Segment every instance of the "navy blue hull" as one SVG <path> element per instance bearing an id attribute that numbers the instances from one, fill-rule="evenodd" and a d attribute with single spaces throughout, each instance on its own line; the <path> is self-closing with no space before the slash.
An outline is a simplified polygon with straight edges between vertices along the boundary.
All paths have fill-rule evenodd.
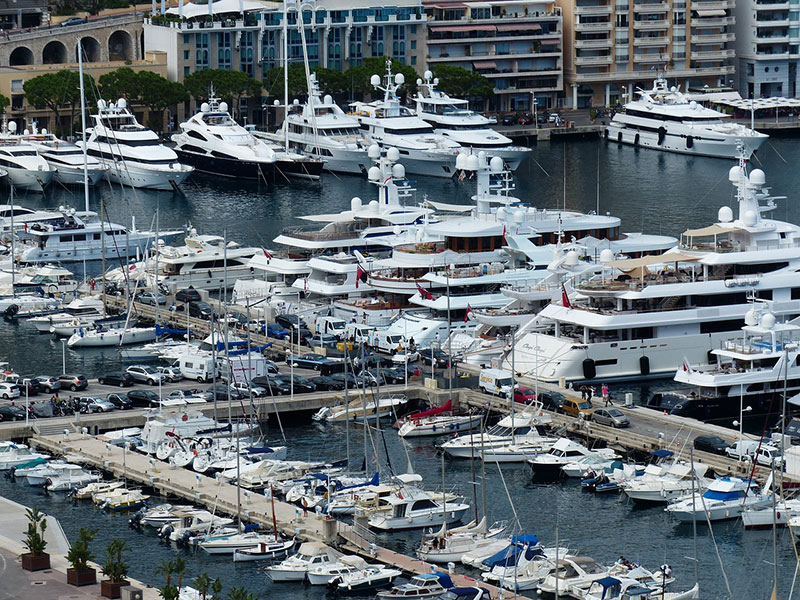
<path id="1" fill-rule="evenodd" d="M 181 162 L 193 166 L 197 171 L 215 175 L 240 179 L 263 180 L 271 182 L 275 179 L 275 164 L 242 160 L 230 158 L 223 158 L 188 152 L 175 148 Z"/>

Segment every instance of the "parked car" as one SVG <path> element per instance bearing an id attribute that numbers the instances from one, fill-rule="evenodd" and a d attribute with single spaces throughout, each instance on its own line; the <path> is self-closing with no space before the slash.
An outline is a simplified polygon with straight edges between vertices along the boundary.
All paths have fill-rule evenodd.
<path id="1" fill-rule="evenodd" d="M 336 373 L 330 376 L 336 382 L 341 386 L 341 390 L 345 388 L 345 381 L 348 389 L 355 389 L 361 387 L 361 382 L 350 370 L 345 374 L 344 372 Z"/>
<path id="2" fill-rule="evenodd" d="M 522 113 L 518 118 L 517 122 L 521 125 L 529 125 L 533 123 L 533 118 L 531 114 L 529 113 Z"/>
<path id="3" fill-rule="evenodd" d="M 392 368 L 381 369 L 381 372 L 388 384 L 403 384 L 406 380 L 406 367 L 394 367 Z M 413 376 L 414 368 L 408 367 L 408 374 L 409 377 Z"/>
<path id="4" fill-rule="evenodd" d="M 7 406 L 0 406 L 0 421 L 11 421 L 24 420 L 26 415 L 25 409 L 17 406 L 5 405 Z"/>
<path id="5" fill-rule="evenodd" d="M 511 113 L 502 116 L 501 120 L 501 124 L 505 126 L 511 126 L 516 124 L 518 118 L 515 114 Z"/>
<path id="6" fill-rule="evenodd" d="M 268 360 L 265 360 L 265 367 L 268 374 L 272 374 L 272 375 L 280 373 L 279 372 L 279 368 L 277 364 L 271 360 L 266 359 Z"/>
<path id="7" fill-rule="evenodd" d="M 313 353 L 309 353 L 297 356 L 287 355 L 286 364 L 292 365 L 296 368 L 305 368 L 320 371 L 326 366 L 333 362 L 333 361 L 322 355 Z"/>
<path id="8" fill-rule="evenodd" d="M 266 335 L 270 337 L 282 340 L 288 337 L 290 333 L 288 329 L 277 323 L 271 323 L 266 326 Z"/>
<path id="9" fill-rule="evenodd" d="M 68 389 L 73 392 L 83 390 L 88 387 L 88 380 L 85 375 L 77 375 L 65 374 L 58 377 L 62 389 Z"/>
<path id="10" fill-rule="evenodd" d="M 134 365 L 126 368 L 126 373 L 130 375 L 135 381 L 152 385 L 157 385 L 159 382 L 164 383 L 166 380 L 165 374 L 159 372 L 153 367 L 145 365 Z"/>
<path id="11" fill-rule="evenodd" d="M 220 384 L 218 385 L 209 387 L 206 391 L 210 396 L 210 400 L 213 401 L 215 394 L 218 401 L 227 401 L 230 396 L 230 400 L 243 400 L 249 397 L 234 389 L 230 389 L 224 385 Z"/>
<path id="12" fill-rule="evenodd" d="M 207 303 L 199 301 L 192 301 L 188 303 L 188 308 L 189 316 L 206 320 L 211 320 L 213 314 L 213 308 Z"/>
<path id="13" fill-rule="evenodd" d="M 620 410 L 616 408 L 596 408 L 592 414 L 592 420 L 600 424 L 609 426 L 613 428 L 630 427 L 630 420 L 628 416 Z"/>
<path id="14" fill-rule="evenodd" d="M 0 385 L 0 398 L 7 399 L 11 399 L 20 397 L 21 393 L 19 388 L 14 384 L 6 382 L 2 382 Z"/>
<path id="15" fill-rule="evenodd" d="M 199 292 L 193 287 L 189 287 L 189 288 L 178 290 L 175 295 L 175 301 L 185 303 L 201 301 L 201 296 Z"/>
<path id="16" fill-rule="evenodd" d="M 561 116 L 557 113 L 550 113 L 548 117 L 548 121 L 551 123 L 556 123 L 557 121 L 561 121 Z"/>
<path id="17" fill-rule="evenodd" d="M 309 381 L 313 383 L 316 387 L 317 391 L 334 391 L 343 390 L 344 388 L 343 382 L 339 382 L 330 376 L 321 375 L 309 378 Z"/>
<path id="18" fill-rule="evenodd" d="M 135 298 L 135 300 L 143 304 L 152 305 L 165 305 L 167 302 L 167 298 L 163 294 L 154 292 L 149 292 L 140 292 Z"/>
<path id="19" fill-rule="evenodd" d="M 534 390 L 528 387 L 515 387 L 513 395 L 514 401 L 526 404 L 530 404 L 536 400 L 536 395 Z"/>
<path id="20" fill-rule="evenodd" d="M 189 399 L 209 401 L 213 399 L 212 394 L 196 389 L 188 389 L 184 390 L 174 390 L 170 392 L 166 399 L 169 400 L 181 400 L 185 401 Z"/>
<path id="21" fill-rule="evenodd" d="M 563 412 L 564 395 L 558 392 L 546 391 L 540 391 L 539 396 L 539 400 L 542 404 L 543 408 L 557 412 Z"/>
<path id="22" fill-rule="evenodd" d="M 80 397 L 78 400 L 78 405 L 81 413 L 91 413 L 110 412 L 115 409 L 115 405 L 108 400 L 97 397 Z"/>
<path id="23" fill-rule="evenodd" d="M 32 396 L 37 395 L 42 389 L 40 382 L 35 378 L 28 378 L 20 376 L 17 374 L 13 374 L 6 377 L 5 382 L 15 385 L 19 388 L 21 396 L 26 396 L 26 386 L 27 388 L 27 395 Z"/>
<path id="24" fill-rule="evenodd" d="M 85 18 L 75 16 L 77 17 L 72 17 L 60 23 L 60 27 L 67 27 L 86 23 L 89 21 Z"/>
<path id="25" fill-rule="evenodd" d="M 358 374 L 359 379 L 365 379 L 367 387 L 374 385 L 379 386 L 386 385 L 387 382 L 385 378 L 382 373 L 382 371 L 379 367 L 378 369 L 367 370 L 363 370 Z"/>
<path id="26" fill-rule="evenodd" d="M 251 389 L 254 397 L 262 397 L 268 395 L 268 391 L 263 387 L 253 384 L 249 384 L 245 382 L 235 382 L 231 384 L 230 383 L 231 389 L 247 397 L 249 397 Z"/>
<path id="27" fill-rule="evenodd" d="M 156 368 L 158 373 L 162 374 L 167 382 L 175 382 L 183 380 L 183 375 L 178 367 L 166 366 L 160 366 Z"/>
<path id="28" fill-rule="evenodd" d="M 715 454 L 725 455 L 724 454 L 731 444 L 718 436 L 712 435 L 702 435 L 695 438 L 693 443 L 695 449 Z"/>
<path id="29" fill-rule="evenodd" d="M 590 418 L 593 412 L 593 406 L 591 402 L 592 401 L 575 398 L 564 398 L 562 405 L 562 409 L 564 413 L 578 418 L 581 414 L 586 418 Z"/>
<path id="30" fill-rule="evenodd" d="M 51 394 L 61 389 L 61 384 L 58 378 L 51 376 L 36 376 L 35 378 L 39 383 L 43 392 Z"/>
<path id="31" fill-rule="evenodd" d="M 275 322 L 288 330 L 292 330 L 294 328 L 299 328 L 308 329 L 308 326 L 302 318 L 295 314 L 288 314 L 280 314 L 275 316 Z"/>
<path id="32" fill-rule="evenodd" d="M 282 374 L 273 378 L 283 380 L 288 385 L 291 393 L 292 380 L 294 383 L 294 393 L 298 394 L 301 393 L 308 393 L 316 391 L 316 385 L 308 378 L 298 375 L 294 375 L 293 379 L 289 374 Z"/>
<path id="33" fill-rule="evenodd" d="M 135 382 L 133 377 L 128 372 L 116 372 L 103 375 L 98 378 L 98 383 L 105 385 L 123 387 L 128 387 L 133 386 Z"/>
<path id="34" fill-rule="evenodd" d="M 128 398 L 132 403 L 134 407 L 141 407 L 148 408 L 152 406 L 156 406 L 160 403 L 160 398 L 158 394 L 149 390 L 132 390 L 126 394 Z"/>
<path id="35" fill-rule="evenodd" d="M 369 354 L 363 360 L 363 364 L 359 356 L 359 365 L 368 368 L 392 368 L 395 364 L 392 359 L 378 354 Z"/>
<path id="36" fill-rule="evenodd" d="M 425 348 L 420 350 L 419 349 L 420 361 L 426 366 L 430 366 L 432 361 L 436 368 L 447 368 L 450 364 L 450 357 L 444 352 L 442 350 L 430 348 Z"/>
<path id="37" fill-rule="evenodd" d="M 547 115 L 543 114 L 539 113 L 541 114 L 537 114 L 536 120 L 538 125 L 544 125 L 548 123 L 548 119 Z"/>
<path id="38" fill-rule="evenodd" d="M 111 393 L 106 396 L 106 400 L 112 404 L 113 404 L 116 409 L 125 410 L 133 408 L 133 402 L 125 394 L 121 393 Z"/>
<path id="39" fill-rule="evenodd" d="M 336 348 L 339 342 L 338 338 L 334 335 L 330 334 L 316 334 L 305 340 L 305 344 L 313 348 L 323 347 L 324 348 Z"/>

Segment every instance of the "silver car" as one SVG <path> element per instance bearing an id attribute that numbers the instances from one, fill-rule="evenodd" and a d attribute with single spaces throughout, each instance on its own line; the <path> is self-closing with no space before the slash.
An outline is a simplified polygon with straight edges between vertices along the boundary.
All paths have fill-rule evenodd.
<path id="1" fill-rule="evenodd" d="M 628 427 L 630 423 L 629 417 L 617 408 L 598 408 L 593 411 L 592 420 L 600 424 L 606 425 L 615 428 Z"/>
<path id="2" fill-rule="evenodd" d="M 158 384 L 159 382 L 164 383 L 167 379 L 164 374 L 159 372 L 154 367 L 143 365 L 134 365 L 127 368 L 126 371 L 135 381 L 152 385 Z"/>

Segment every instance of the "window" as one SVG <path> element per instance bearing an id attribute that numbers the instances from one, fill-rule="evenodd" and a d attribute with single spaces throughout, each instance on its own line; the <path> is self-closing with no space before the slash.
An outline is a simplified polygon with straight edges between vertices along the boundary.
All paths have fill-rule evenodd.
<path id="1" fill-rule="evenodd" d="M 619 27 L 627 27 L 628 25 L 628 15 L 626 14 L 619 14 L 618 16 L 617 14 L 616 26 Z"/>
<path id="2" fill-rule="evenodd" d="M 416 50 L 416 40 L 411 40 L 410 45 L 411 43 L 410 49 L 412 50 Z"/>
<path id="3" fill-rule="evenodd" d="M 350 66 L 361 65 L 363 58 L 363 28 L 359 27 L 354 27 L 350 37 L 350 47 L 349 58 Z"/>
<path id="4" fill-rule="evenodd" d="M 341 38 L 342 30 L 338 28 L 330 30 L 328 37 L 328 61 L 327 68 L 338 70 L 342 70 L 342 42 Z"/>
<path id="5" fill-rule="evenodd" d="M 231 61 L 231 32 L 221 32 L 217 34 L 217 52 L 218 50 L 217 65 L 219 69 L 231 69 L 232 66 Z"/>
<path id="6" fill-rule="evenodd" d="M 189 50 L 184 50 L 184 60 L 189 60 Z"/>
<path id="7" fill-rule="evenodd" d="M 385 55 L 384 40 L 384 27 L 375 27 L 373 33 L 371 46 L 372 52 L 372 56 L 381 57 Z"/>
<path id="8" fill-rule="evenodd" d="M 191 71 L 189 66 L 184 66 L 184 76 L 185 76 L 189 75 Z"/>
<path id="9" fill-rule="evenodd" d="M 254 32 L 250 31 L 242 31 L 239 44 L 240 64 L 240 70 L 248 75 L 253 76 L 254 72 Z"/>
<path id="10" fill-rule="evenodd" d="M 190 42 L 190 34 L 183 34 L 183 43 L 185 44 L 189 44 Z"/>
<path id="11" fill-rule="evenodd" d="M 209 33 L 195 34 L 195 64 L 197 69 L 200 70 L 205 69 L 209 67 Z"/>
<path id="12" fill-rule="evenodd" d="M 22 93 L 24 92 L 23 85 L 23 80 L 19 79 L 15 80 L 11 80 L 11 92 L 14 93 Z"/>

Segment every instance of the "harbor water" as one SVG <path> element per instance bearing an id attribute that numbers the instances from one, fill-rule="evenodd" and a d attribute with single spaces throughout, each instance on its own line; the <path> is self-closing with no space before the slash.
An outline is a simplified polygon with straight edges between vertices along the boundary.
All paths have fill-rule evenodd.
<path id="1" fill-rule="evenodd" d="M 727 178 L 732 162 L 636 149 L 596 140 L 544 143 L 535 147 L 532 159 L 518 170 L 516 196 L 531 206 L 607 212 L 622 218 L 622 231 L 678 235 L 687 228 L 704 226 L 716 220 L 718 208 L 732 203 L 734 191 Z M 576 482 L 535 483 L 526 466 L 487 467 L 485 492 L 488 520 L 512 520 L 516 511 L 522 532 L 537 534 L 544 543 L 554 544 L 558 526 L 559 544 L 608 564 L 623 555 L 653 570 L 668 562 L 678 579 L 674 591 L 692 587 L 695 576 L 692 525 L 678 523 L 657 506 L 645 508 L 630 505 L 616 495 L 584 494 Z M 354 195 L 368 201 L 375 196 L 375 188 L 359 177 L 325 175 L 322 182 L 294 182 L 271 187 L 197 175 L 183 185 L 184 194 L 126 190 L 102 184 L 91 194 L 90 209 L 99 212 L 101 199 L 111 221 L 129 226 L 133 217 L 138 229 L 153 229 L 157 211 L 161 229 L 193 227 L 201 233 L 223 234 L 242 244 L 268 247 L 283 226 L 300 223 L 298 216 L 348 209 Z M 162 544 L 154 533 L 129 530 L 126 515 L 108 514 L 57 495 L 43 496 L 41 491 L 0 478 L 0 494 L 27 505 L 36 505 L 59 518 L 70 540 L 88 523 L 101 529 L 94 545 L 99 556 L 109 539 L 122 536 L 130 543 L 131 576 L 154 585 L 162 585 L 162 577 L 154 573 L 158 564 L 178 553 L 188 559 L 188 580 L 203 571 L 221 578 L 225 587 L 244 585 L 259 598 L 323 598 L 327 590 L 292 584 L 270 584 L 259 566 Z M 706 525 L 698 525 L 697 550 L 701 598 L 768 598 L 772 590 L 772 532 L 745 532 L 738 521 L 718 523 L 711 532 Z M 60 340 L 38 333 L 24 321 L 0 324 L 0 357 L 24 375 L 57 374 L 62 368 L 92 376 L 121 367 L 115 349 L 67 350 Z M 770 139 L 751 165 L 763 169 L 773 194 L 789 198 L 777 201 L 776 218 L 800 222 L 795 196 L 799 183 L 800 146 L 792 139 Z M 409 460 L 429 488 L 441 482 L 441 460 L 430 441 L 403 443 L 391 429 L 376 446 L 385 471 L 387 450 L 395 473 L 405 472 Z M 337 459 L 346 456 L 343 427 L 308 425 L 287 427 L 291 459 Z M 471 182 L 417 178 L 415 199 L 467 204 L 475 188 Z M 83 192 L 54 187 L 45 195 L 18 196 L 14 201 L 29 207 L 83 206 Z M 447 487 L 455 486 L 473 504 L 473 482 L 480 479 L 480 464 L 472 474 L 469 461 L 446 460 Z M 788 597 L 796 563 L 788 530 L 779 537 L 780 597 Z M 411 554 L 421 535 L 417 532 L 379 536 L 382 544 Z M 364 443 L 359 430 L 351 433 L 351 456 L 353 465 L 362 464 Z M 97 275 L 100 263 L 72 266 L 80 274 Z M 644 386 L 629 383 L 618 391 L 640 392 Z M 650 383 L 644 389 L 670 385 L 670 381 Z M 483 505 L 481 490 L 477 490 L 478 505 Z"/>

